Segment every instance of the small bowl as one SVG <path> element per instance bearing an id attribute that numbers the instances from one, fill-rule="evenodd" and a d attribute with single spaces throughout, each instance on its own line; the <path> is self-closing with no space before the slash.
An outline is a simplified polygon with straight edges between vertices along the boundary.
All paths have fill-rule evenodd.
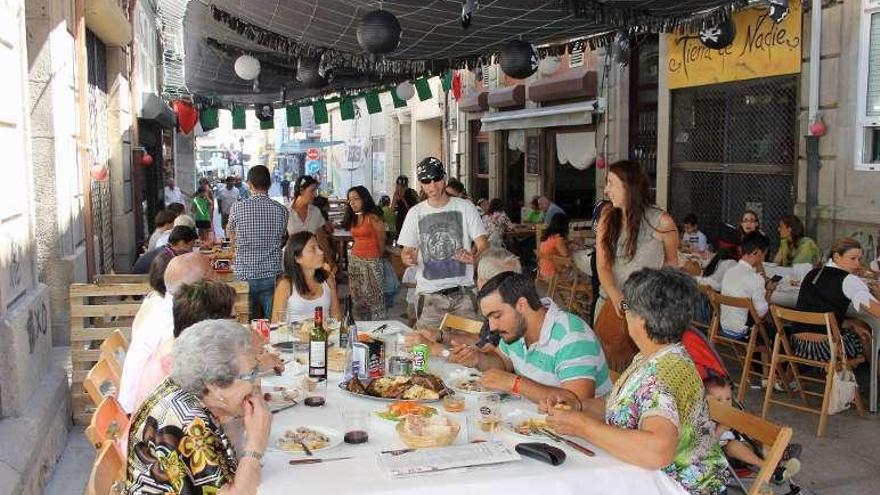
<path id="1" fill-rule="evenodd" d="M 461 412 L 465 410 L 466 401 L 464 397 L 459 395 L 450 394 L 443 397 L 443 406 L 446 411 L 450 413 L 456 413 Z"/>
<path id="2" fill-rule="evenodd" d="M 397 424 L 396 430 L 402 441 L 410 448 L 422 448 L 443 447 L 451 445 L 455 440 L 460 432 L 461 426 L 455 422 L 451 422 L 451 431 L 448 435 L 436 436 L 421 436 L 408 433 L 405 429 L 403 420 Z"/>

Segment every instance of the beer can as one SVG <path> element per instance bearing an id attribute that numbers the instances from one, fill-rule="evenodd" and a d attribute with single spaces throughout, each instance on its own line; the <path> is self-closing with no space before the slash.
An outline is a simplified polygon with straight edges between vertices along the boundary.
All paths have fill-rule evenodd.
<path id="1" fill-rule="evenodd" d="M 260 336 L 265 340 L 263 341 L 269 342 L 270 338 L 270 325 L 268 319 L 256 319 L 251 321 L 251 325 L 254 331 L 258 332 Z"/>
<path id="2" fill-rule="evenodd" d="M 417 344 L 412 347 L 411 355 L 412 357 L 412 363 L 411 368 L 413 372 L 417 372 L 428 373 L 428 364 L 429 350 L 427 344 Z"/>

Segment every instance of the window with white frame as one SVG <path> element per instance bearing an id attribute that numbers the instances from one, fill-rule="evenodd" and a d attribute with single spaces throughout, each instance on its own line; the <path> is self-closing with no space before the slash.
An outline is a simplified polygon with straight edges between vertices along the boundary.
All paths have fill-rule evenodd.
<path id="1" fill-rule="evenodd" d="M 864 9 L 861 21 L 861 27 L 859 69 L 858 106 L 857 117 L 860 130 L 856 137 L 856 152 L 855 169 L 880 171 L 880 0 L 862 0 Z"/>

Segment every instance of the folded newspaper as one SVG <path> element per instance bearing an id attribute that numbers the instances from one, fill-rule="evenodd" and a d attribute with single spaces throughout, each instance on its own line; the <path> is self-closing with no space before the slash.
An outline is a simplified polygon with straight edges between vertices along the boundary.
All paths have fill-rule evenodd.
<path id="1" fill-rule="evenodd" d="M 379 455 L 378 462 L 380 469 L 395 478 L 474 467 L 506 463 L 520 460 L 521 456 L 511 447 L 500 441 L 494 441 L 427 449 L 404 449 L 396 451 L 383 452 Z"/>

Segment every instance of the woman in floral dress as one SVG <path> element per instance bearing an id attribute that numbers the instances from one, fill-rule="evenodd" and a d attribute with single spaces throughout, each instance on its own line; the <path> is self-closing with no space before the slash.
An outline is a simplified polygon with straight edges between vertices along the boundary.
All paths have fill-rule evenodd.
<path id="1" fill-rule="evenodd" d="M 548 411 L 548 423 L 560 433 L 579 436 L 624 461 L 648 469 L 661 469 L 690 493 L 700 495 L 715 495 L 725 491 L 727 461 L 714 438 L 701 380 L 691 359 L 681 343 L 681 336 L 691 321 L 698 294 L 697 286 L 690 276 L 673 268 L 655 269 L 646 268 L 632 274 L 623 287 L 624 301 L 620 310 L 625 313 L 629 332 L 640 352 L 616 381 L 611 394 L 602 399 L 592 399 L 581 403 L 571 396 L 552 397 L 541 406 Z M 560 402 L 573 406 L 571 410 L 554 407 Z"/>
<path id="2" fill-rule="evenodd" d="M 237 322 L 225 320 L 206 320 L 190 327 L 175 340 L 171 376 L 160 384 L 133 415 L 128 442 L 127 494 L 185 494 L 200 495 L 234 493 L 254 493 L 259 485 L 262 455 L 266 447 L 271 421 L 271 414 L 260 393 L 254 393 L 254 383 L 259 375 L 256 354 L 249 331 Z M 244 449 L 237 454 L 221 423 L 221 419 L 241 418 L 246 438 Z"/>

